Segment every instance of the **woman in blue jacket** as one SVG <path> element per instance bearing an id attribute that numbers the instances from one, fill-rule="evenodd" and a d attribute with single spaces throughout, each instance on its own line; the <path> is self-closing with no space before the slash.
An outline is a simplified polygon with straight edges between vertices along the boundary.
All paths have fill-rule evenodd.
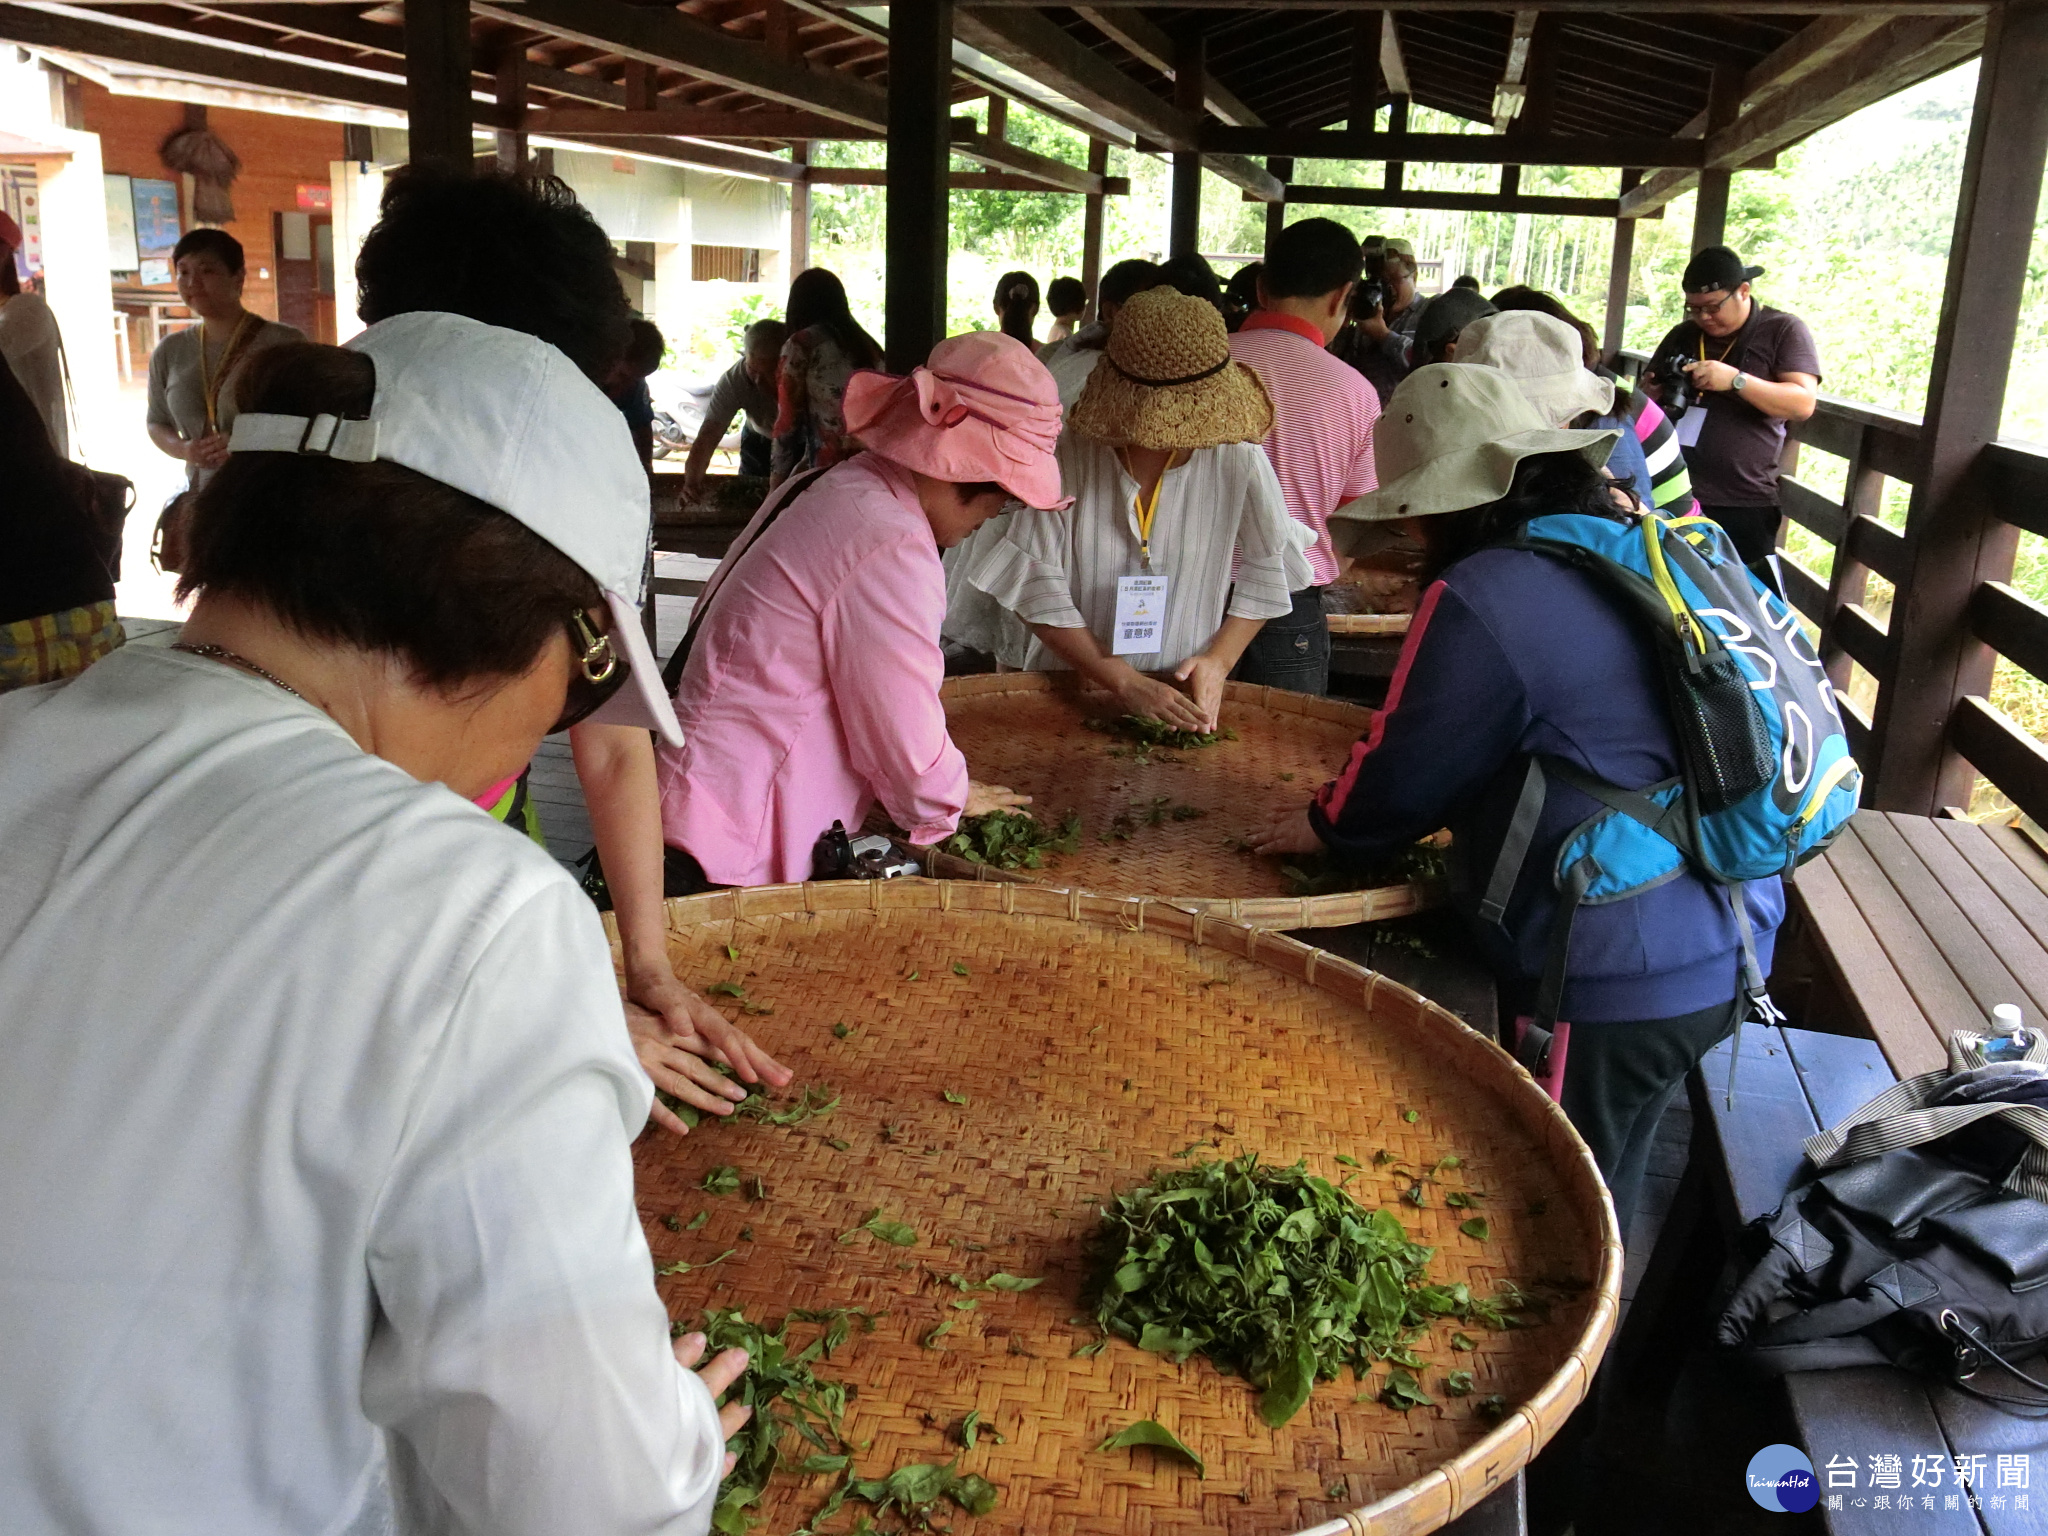
<path id="1" fill-rule="evenodd" d="M 1277 815 L 1254 841 L 1264 852 L 1327 852 L 1340 864 L 1377 862 L 1448 824 L 1453 833 L 1453 896 L 1469 914 L 1508 1002 L 1524 1013 L 1543 973 L 1559 901 L 1552 873 L 1564 837 L 1601 807 L 1556 779 L 1502 921 L 1479 923 L 1476 906 L 1504 840 L 1533 753 L 1558 757 L 1611 784 L 1634 790 L 1677 775 L 1681 762 L 1651 641 L 1611 596 L 1581 572 L 1543 554 L 1498 546 L 1534 517 L 1565 512 L 1628 519 L 1630 498 L 1601 473 L 1616 433 L 1548 429 L 1505 373 L 1483 366 L 1444 364 L 1417 369 L 1393 393 L 1376 435 L 1382 489 L 1338 511 L 1332 531 L 1343 548 L 1343 524 L 1409 518 L 1429 551 L 1429 576 L 1381 713 L 1337 777 L 1306 808 Z M 1558 1017 L 1570 1021 L 1561 1101 L 1605 1175 L 1626 1236 L 1657 1121 L 1687 1072 L 1735 1024 L 1740 945 L 1728 892 L 1690 871 L 1627 898 L 1578 910 Z M 1784 900 L 1777 878 L 1742 886 L 1765 973 Z"/>

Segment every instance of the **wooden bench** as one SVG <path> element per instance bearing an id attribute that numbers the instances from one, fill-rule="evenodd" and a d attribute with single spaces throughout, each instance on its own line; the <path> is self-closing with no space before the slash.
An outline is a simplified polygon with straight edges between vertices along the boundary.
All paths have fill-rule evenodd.
<path id="1" fill-rule="evenodd" d="M 1821 1482 L 1821 1519 L 1831 1536 L 1910 1531 L 1916 1536 L 2048 1536 L 2048 1422 L 2012 1417 L 1946 1386 L 1897 1370 L 1878 1367 L 1792 1374 L 1782 1382 L 1799 1441 Z M 1896 1079 L 1876 1042 L 1798 1029 L 1746 1028 L 1732 1109 L 1726 1094 L 1732 1042 L 1723 1041 L 1688 1080 L 1696 1120 L 1690 1175 L 1706 1196 L 1691 1207 L 1697 1218 L 1712 1211 L 1722 1248 L 1741 1270 L 1757 1250 L 1743 1230 L 1779 1208 L 1787 1190 L 1805 1179 L 1803 1139 L 1838 1123 Z M 1675 1212 L 1649 1262 L 1665 1288 L 1662 1308 L 1668 1315 L 1676 1292 L 1691 1291 L 1692 1317 L 1717 1299 L 1711 1256 L 1703 1264 L 1699 1230 Z M 1619 1346 L 1626 1355 L 1672 1349 L 1670 1318 L 1632 1318 L 1645 1326 Z M 2028 1484 L 2041 1477 L 2040 1488 L 1997 1487 L 2000 1455 L 2028 1457 Z M 1984 1479 L 1970 1494 L 1954 1480 L 1958 1457 L 1983 1456 Z M 1900 1486 L 1872 1486 L 1872 1457 L 1898 1455 Z M 1639 1315 L 1654 1281 L 1647 1277 L 1638 1298 Z M 1914 1486 L 1915 1457 L 1921 1457 L 1922 1484 Z"/>
<path id="2" fill-rule="evenodd" d="M 1811 988 L 1802 999 L 1796 985 L 1779 989 L 1788 1013 L 1820 1028 L 1866 1036 L 1878 1042 L 1893 1070 L 1903 1077 L 1941 1068 L 1946 1062 L 1946 1039 L 1955 1028 L 1986 1029 L 1993 1006 L 2020 1003 L 2032 1024 L 2048 1023 L 2048 860 L 2018 829 L 1865 810 L 1857 815 L 1828 852 L 1801 868 L 1790 886 L 1790 912 L 1780 943 L 1779 973 L 1810 976 Z"/>

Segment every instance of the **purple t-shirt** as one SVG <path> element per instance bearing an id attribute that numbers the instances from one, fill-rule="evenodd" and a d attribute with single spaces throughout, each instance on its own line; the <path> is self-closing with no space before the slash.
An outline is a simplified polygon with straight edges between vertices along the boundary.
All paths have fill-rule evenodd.
<path id="1" fill-rule="evenodd" d="M 1694 493 L 1702 506 L 1768 507 L 1777 505 L 1778 465 L 1787 423 L 1761 411 L 1733 391 L 1702 393 L 1690 409 L 1706 413 L 1696 441 L 1683 450 Z M 1789 372 L 1822 376 L 1817 349 L 1807 325 L 1795 315 L 1754 304 L 1749 322 L 1731 338 L 1706 337 L 1693 322 L 1685 320 L 1668 332 L 1652 357 L 1651 370 L 1662 374 L 1664 361 L 1676 353 L 1688 359 L 1724 360 L 1738 370 L 1770 382 Z"/>

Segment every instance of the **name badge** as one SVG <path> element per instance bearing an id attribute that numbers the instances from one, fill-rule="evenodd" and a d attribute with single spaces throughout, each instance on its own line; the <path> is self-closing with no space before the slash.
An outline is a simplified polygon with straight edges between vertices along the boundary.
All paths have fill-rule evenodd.
<path id="1" fill-rule="evenodd" d="M 1696 401 L 1675 424 L 1677 441 L 1684 449 L 1697 446 L 1707 418 L 1707 407 L 1703 401 Z"/>
<path id="2" fill-rule="evenodd" d="M 1121 655 L 1154 653 L 1162 649 L 1163 628 L 1166 616 L 1168 579 L 1165 575 L 1122 576 L 1118 581 L 1112 654 Z"/>

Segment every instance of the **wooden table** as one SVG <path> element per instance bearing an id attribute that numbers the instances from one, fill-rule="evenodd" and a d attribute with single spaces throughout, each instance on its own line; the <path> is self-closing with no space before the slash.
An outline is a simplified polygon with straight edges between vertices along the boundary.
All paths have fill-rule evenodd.
<path id="1" fill-rule="evenodd" d="M 1985 1030 L 1994 1005 L 2017 1002 L 2036 1026 L 2048 1020 L 2048 860 L 2019 830 L 1960 821 L 1866 811 L 1857 815 L 1828 852 L 1800 869 L 1790 887 L 1790 914 L 1780 953 L 1812 971 L 1811 997 L 1787 1002 L 1795 1017 L 1876 1040 L 1894 1071 L 1907 1076 L 1944 1067 L 1947 1037 L 1955 1028 Z"/>
<path id="2" fill-rule="evenodd" d="M 1801 1442 L 1822 1484 L 1821 1518 L 1832 1536 L 1911 1532 L 1916 1536 L 2048 1536 L 2048 1421 L 2016 1418 L 1942 1384 L 1885 1366 L 1793 1374 L 1782 1382 Z M 1802 1030 L 1749 1027 L 1743 1034 L 1734 1107 L 1726 1101 L 1731 1042 L 1718 1045 L 1689 1079 L 1697 1129 L 1690 1174 L 1703 1183 L 1722 1238 L 1743 1268 L 1752 1249 L 1740 1241 L 1750 1224 L 1777 1211 L 1787 1190 L 1806 1178 L 1801 1144 L 1807 1136 L 1838 1123 L 1896 1079 L 1880 1048 L 1872 1041 Z M 1667 1281 L 1674 1270 L 1689 1271 L 1696 1309 L 1712 1294 L 1711 1278 L 1701 1287 L 1698 1237 L 1675 1212 L 1650 1263 Z M 2027 1458 L 2025 1475 L 2043 1477 L 2043 1488 L 1997 1486 L 2000 1456 Z M 1655 1323 L 1644 1314 L 1647 1277 L 1631 1322 L 1647 1325 L 1617 1347 L 1632 1358 L 1640 1355 Z M 1899 1456 L 1900 1486 L 1872 1486 L 1872 1457 Z M 1957 1458 L 1983 1456 L 1984 1480 L 1972 1491 L 1956 1484 Z M 1668 1293 L 1661 1306 L 1667 1313 L 1680 1303 Z"/>

